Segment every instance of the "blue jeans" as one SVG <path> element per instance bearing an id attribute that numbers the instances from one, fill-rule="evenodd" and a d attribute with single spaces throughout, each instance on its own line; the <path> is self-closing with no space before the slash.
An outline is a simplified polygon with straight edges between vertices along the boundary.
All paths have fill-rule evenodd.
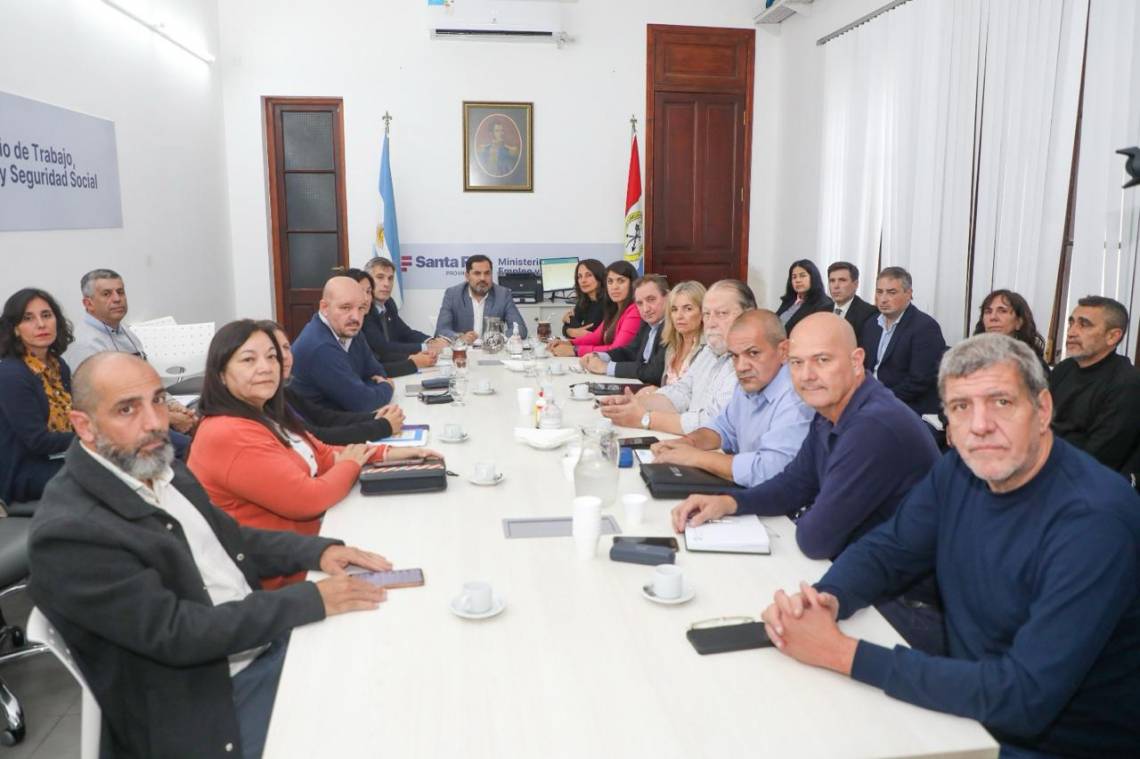
<path id="1" fill-rule="evenodd" d="M 244 759 L 260 759 L 264 750 L 269 723 L 288 644 L 288 637 L 284 636 L 274 641 L 271 646 L 232 679 L 233 695 L 239 728 Z"/>
<path id="2" fill-rule="evenodd" d="M 937 656 L 945 656 L 947 652 L 946 634 L 941 611 L 938 607 L 926 604 L 914 605 L 895 598 L 876 604 L 876 608 L 912 648 Z"/>

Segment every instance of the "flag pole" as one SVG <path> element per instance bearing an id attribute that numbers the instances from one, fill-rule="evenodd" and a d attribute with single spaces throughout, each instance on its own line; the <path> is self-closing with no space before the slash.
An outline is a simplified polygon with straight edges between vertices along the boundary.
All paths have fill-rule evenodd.
<path id="1" fill-rule="evenodd" d="M 631 134 L 636 137 L 637 125 L 637 119 L 635 114 L 632 114 L 630 119 L 631 129 Z"/>
<path id="2" fill-rule="evenodd" d="M 390 122 L 393 117 L 386 111 L 382 119 L 384 122 L 384 132 L 386 136 L 389 134 L 390 126 Z"/>

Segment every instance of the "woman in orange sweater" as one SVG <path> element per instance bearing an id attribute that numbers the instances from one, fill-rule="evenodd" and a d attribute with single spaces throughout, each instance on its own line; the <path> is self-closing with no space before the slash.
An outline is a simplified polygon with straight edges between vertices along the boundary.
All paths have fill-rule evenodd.
<path id="1" fill-rule="evenodd" d="M 188 464 L 215 504 L 244 525 L 265 529 L 290 530 L 304 534 L 318 534 L 323 514 L 350 493 L 365 462 L 436 454 L 432 452 L 356 444 L 342 447 L 326 445 L 307 433 L 299 420 L 287 411 L 284 401 L 279 347 L 272 331 L 252 320 L 240 320 L 223 326 L 213 338 L 207 356 L 204 386 L 199 406 L 203 419 L 195 433 Z M 265 588 L 274 588 L 304 579 L 303 574 L 263 579 Z"/>

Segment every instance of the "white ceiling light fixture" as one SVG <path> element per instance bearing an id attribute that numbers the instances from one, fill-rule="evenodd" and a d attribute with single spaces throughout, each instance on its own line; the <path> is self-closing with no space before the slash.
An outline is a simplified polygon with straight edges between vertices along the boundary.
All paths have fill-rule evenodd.
<path id="1" fill-rule="evenodd" d="M 101 0 L 107 5 L 174 45 L 209 65 L 215 61 L 215 57 L 209 53 L 198 49 L 192 45 L 176 37 L 167 30 L 163 22 L 142 17 L 133 11 L 126 8 L 115 0 Z"/>

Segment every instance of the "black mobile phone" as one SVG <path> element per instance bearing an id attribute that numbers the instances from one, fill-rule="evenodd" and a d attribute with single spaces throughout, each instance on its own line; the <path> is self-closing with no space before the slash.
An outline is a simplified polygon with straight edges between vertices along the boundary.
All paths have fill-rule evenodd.
<path id="1" fill-rule="evenodd" d="M 639 436 L 635 437 L 621 438 L 618 440 L 620 446 L 635 449 L 647 449 L 661 441 L 655 436 Z"/>
<path id="2" fill-rule="evenodd" d="M 621 536 L 614 536 L 613 541 L 615 544 L 620 543 L 630 543 L 643 544 L 667 547 L 673 550 L 679 550 L 679 545 L 676 537 L 643 537 Z"/>
<path id="3" fill-rule="evenodd" d="M 691 629 L 687 631 L 686 636 L 698 654 L 704 655 L 769 647 L 774 645 L 768 637 L 762 622 L 749 622 L 737 624 Z"/>

